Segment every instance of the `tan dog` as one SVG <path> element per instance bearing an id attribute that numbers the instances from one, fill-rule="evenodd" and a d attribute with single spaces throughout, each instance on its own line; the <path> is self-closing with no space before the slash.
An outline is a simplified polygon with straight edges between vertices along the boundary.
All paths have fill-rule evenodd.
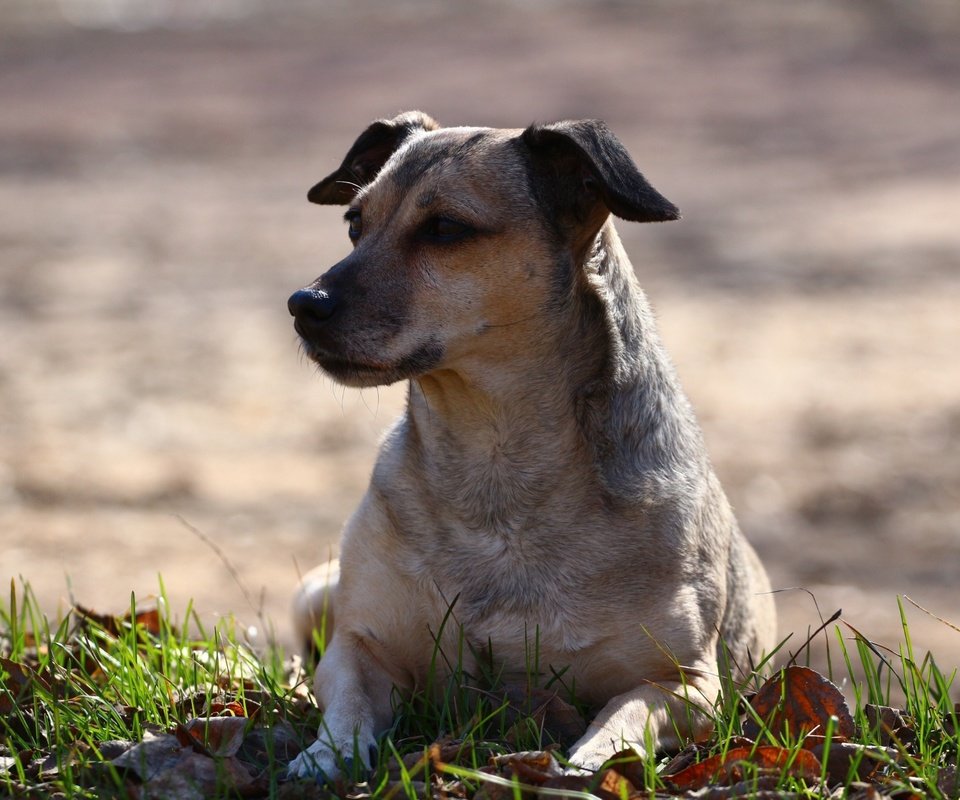
<path id="1" fill-rule="evenodd" d="M 698 426 L 655 331 L 653 317 L 609 216 L 643 222 L 677 219 L 678 210 L 646 182 L 619 141 L 598 121 L 565 122 L 519 130 L 440 128 L 431 118 L 414 111 L 366 128 L 339 168 L 309 192 L 311 202 L 349 205 L 346 217 L 355 250 L 288 303 L 306 352 L 335 380 L 357 388 L 409 380 L 407 411 L 386 436 L 366 495 L 343 532 L 338 581 L 322 567 L 304 580 L 298 601 L 298 624 L 305 637 L 330 600 L 336 624 L 316 673 L 315 693 L 325 713 L 318 740 L 290 765 L 290 775 L 335 775 L 341 758 L 368 758 L 377 734 L 391 725 L 391 690 L 411 691 L 423 686 L 439 634 L 441 648 L 471 673 L 478 653 L 491 654 L 507 675 L 526 673 L 535 639 L 543 669 L 566 670 L 563 680 L 600 711 L 570 755 L 570 763 L 593 769 L 625 745 L 668 744 L 709 725 L 706 714 L 718 692 L 718 653 L 726 648 L 733 663 L 745 668 L 774 642 L 774 609 L 765 572 L 739 530 L 705 452 Z M 452 603 L 454 624 L 442 625 Z"/>

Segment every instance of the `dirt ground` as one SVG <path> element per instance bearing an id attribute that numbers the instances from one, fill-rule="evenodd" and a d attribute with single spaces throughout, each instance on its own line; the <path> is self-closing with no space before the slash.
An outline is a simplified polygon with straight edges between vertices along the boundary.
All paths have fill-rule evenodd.
<path id="1" fill-rule="evenodd" d="M 716 467 L 780 594 L 781 629 L 796 647 L 819 618 L 842 608 L 844 620 L 883 644 L 900 642 L 897 595 L 905 594 L 956 625 L 960 618 L 960 6 L 952 2 L 704 2 L 395 4 L 333 3 L 311 13 L 295 2 L 224 2 L 226 17 L 186 15 L 191 4 L 157 4 L 153 15 L 79 14 L 97 3 L 5 4 L 0 30 L 0 584 L 21 575 L 51 613 L 70 601 L 114 611 L 157 592 L 159 574 L 178 615 L 191 597 L 203 621 L 233 612 L 241 623 L 289 644 L 288 601 L 296 576 L 334 548 L 341 523 L 362 494 L 380 433 L 401 408 L 403 387 L 357 392 L 336 387 L 302 360 L 285 306 L 287 295 L 320 274 L 349 248 L 339 212 L 308 205 L 304 191 L 332 168 L 367 121 L 419 106 L 445 123 L 516 126 L 568 117 L 605 117 L 653 183 L 684 210 L 684 221 L 661 226 L 619 225 L 629 253 L 660 317 L 663 334 L 701 419 Z M 913 641 L 947 667 L 960 665 L 960 633 L 908 605 Z"/>

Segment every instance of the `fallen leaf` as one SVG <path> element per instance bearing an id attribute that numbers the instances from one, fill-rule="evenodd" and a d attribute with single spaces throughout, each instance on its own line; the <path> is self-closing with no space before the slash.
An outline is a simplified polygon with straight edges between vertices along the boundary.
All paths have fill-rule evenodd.
<path id="1" fill-rule="evenodd" d="M 679 772 L 683 769 L 702 760 L 708 756 L 709 748 L 696 743 L 690 743 L 672 758 L 661 770 L 662 774 L 671 774 Z M 752 747 L 754 742 L 743 737 L 732 737 L 728 749 L 734 749 L 738 747 Z"/>
<path id="2" fill-rule="evenodd" d="M 608 760 L 609 769 L 614 771 L 624 778 L 637 789 L 645 789 L 646 779 L 646 773 L 643 759 L 632 747 L 617 753 Z M 672 771 L 677 772 L 681 768 L 679 764 Z M 670 764 L 676 763 L 676 757 Z"/>
<path id="3" fill-rule="evenodd" d="M 181 744 L 190 745 L 209 756 L 226 757 L 235 755 L 241 747 L 248 721 L 245 717 L 219 717 L 197 718 L 177 726 L 176 735 Z"/>
<path id="4" fill-rule="evenodd" d="M 865 704 L 864 713 L 871 729 L 877 731 L 880 743 L 885 746 L 907 745 L 912 743 L 917 739 L 912 718 L 904 711 L 891 707 L 872 704 Z"/>
<path id="5" fill-rule="evenodd" d="M 112 760 L 114 767 L 128 770 L 143 783 L 141 798 L 184 798 L 205 797 L 215 792 L 234 792 L 247 793 L 257 781 L 238 759 L 231 757 L 219 757 L 215 759 L 202 752 L 198 752 L 189 744 L 184 746 L 175 735 L 165 734 L 157 735 L 147 732 L 142 741 Z M 214 718 L 229 722 L 234 718 Z M 234 745 L 231 740 L 228 750 Z"/>
<path id="6" fill-rule="evenodd" d="M 867 745 L 841 740 L 832 740 L 828 746 L 824 737 L 808 736 L 802 744 L 808 750 L 823 764 L 826 756 L 826 776 L 830 783 L 846 783 L 848 776 L 856 780 L 865 780 L 872 776 L 880 766 L 897 758 L 898 754 L 895 749 Z"/>
<path id="7" fill-rule="evenodd" d="M 605 769 L 596 776 L 599 780 L 591 791 L 595 793 L 608 793 L 618 798 L 627 797 L 638 788 L 642 788 L 642 781 L 639 787 L 617 771 L 612 769 Z"/>
<path id="8" fill-rule="evenodd" d="M 243 717 L 248 716 L 247 711 L 249 710 L 249 716 L 252 717 L 260 709 L 256 704 L 248 703 L 249 709 L 245 709 L 241 704 L 235 701 L 230 701 L 225 703 L 215 702 L 210 705 L 209 714 L 212 716 L 224 716 Z"/>
<path id="9" fill-rule="evenodd" d="M 49 684 L 28 666 L 6 658 L 0 658 L 0 711 L 0 715 L 6 715 L 10 713 L 32 695 L 34 686 L 38 684 L 47 691 L 51 691 Z"/>
<path id="10" fill-rule="evenodd" d="M 806 667 L 790 666 L 768 680 L 751 700 L 751 705 L 760 719 L 764 721 L 763 727 L 751 716 L 744 723 L 744 734 L 751 739 L 758 739 L 763 731 L 768 730 L 782 740 L 794 740 L 807 733 L 825 734 L 831 717 L 837 718 L 833 730 L 834 738 L 851 738 L 855 733 L 855 725 L 845 699 L 839 689 L 816 671 Z"/>
<path id="11" fill-rule="evenodd" d="M 511 725 L 504 738 L 511 743 L 517 743 L 526 730 L 517 726 L 532 724 L 548 733 L 552 739 L 564 746 L 571 744 L 583 736 L 586 730 L 586 721 L 573 705 L 562 699 L 557 691 L 538 688 L 530 688 L 522 684 L 509 684 L 504 687 L 504 698 L 508 703 L 508 721 Z"/>
<path id="12" fill-rule="evenodd" d="M 562 771 L 553 754 L 547 751 L 526 751 L 499 756 L 495 756 L 490 759 L 490 764 L 508 773 L 507 777 L 516 776 L 521 783 L 536 786 L 540 785 L 551 778 L 561 775 Z"/>
<path id="13" fill-rule="evenodd" d="M 716 786 L 708 787 L 689 796 L 695 796 L 697 800 L 727 800 L 744 797 L 754 800 L 799 800 L 799 794 L 778 790 L 779 780 L 778 776 L 770 775 L 764 775 L 727 786 Z"/>
<path id="14" fill-rule="evenodd" d="M 127 740 L 107 740 L 96 745 L 96 748 L 103 760 L 112 761 L 135 746 L 135 742 Z"/>
<path id="15" fill-rule="evenodd" d="M 291 724 L 285 721 L 279 721 L 267 728 L 258 728 L 246 734 L 237 756 L 240 760 L 258 770 L 264 770 L 277 761 L 287 763 L 301 752 L 301 739 Z"/>
<path id="16" fill-rule="evenodd" d="M 234 758 L 214 759 L 185 748 L 174 765 L 154 775 L 144 783 L 142 797 L 159 800 L 232 795 L 233 792 L 244 794 L 255 785 L 255 778 Z"/>
<path id="17" fill-rule="evenodd" d="M 679 790 L 697 790 L 712 784 L 728 784 L 738 783 L 758 770 L 769 770 L 786 773 L 799 779 L 816 780 L 820 775 L 821 768 L 819 760 L 807 750 L 790 751 L 784 748 L 769 746 L 761 746 L 755 748 L 739 747 L 706 759 L 676 773 L 662 776 L 667 783 Z"/>
<path id="18" fill-rule="evenodd" d="M 141 781 L 146 782 L 152 777 L 176 765 L 181 755 L 183 748 L 177 737 L 169 734 L 156 735 L 147 731 L 142 741 L 112 760 L 113 764 L 120 768 L 127 769 L 134 773 Z"/>
<path id="19" fill-rule="evenodd" d="M 79 605 L 75 605 L 74 609 L 84 622 L 91 622 L 116 638 L 120 636 L 121 632 L 127 630 L 132 622 L 135 627 L 141 627 L 148 633 L 154 636 L 160 635 L 162 622 L 159 610 L 155 607 L 137 610 L 133 618 L 128 610 L 123 616 L 99 613 Z"/>
<path id="20" fill-rule="evenodd" d="M 588 793 L 603 800 L 620 800 L 621 795 L 612 792 L 606 788 L 602 788 L 598 785 L 597 776 L 589 775 L 561 775 L 548 780 L 541 785 L 536 796 L 540 798 L 562 798 L 566 800 L 569 796 L 568 792 L 583 792 Z"/>
<path id="21" fill-rule="evenodd" d="M 960 797 L 960 770 L 955 766 L 948 766 L 940 769 L 937 778 L 937 787 L 944 797 Z"/>

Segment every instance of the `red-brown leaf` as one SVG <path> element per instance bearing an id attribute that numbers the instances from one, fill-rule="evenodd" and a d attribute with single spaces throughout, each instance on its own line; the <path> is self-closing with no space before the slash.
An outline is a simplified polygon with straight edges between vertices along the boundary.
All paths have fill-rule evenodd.
<path id="1" fill-rule="evenodd" d="M 4 691 L 0 692 L 0 715 L 5 715 L 11 712 L 18 704 L 23 702 L 32 695 L 34 686 L 38 685 L 48 692 L 51 688 L 49 683 L 28 666 L 6 658 L 0 658 L 0 674 L 7 677 L 0 677 L 0 686 Z"/>
<path id="2" fill-rule="evenodd" d="M 790 666 L 767 681 L 751 701 L 751 705 L 770 731 L 782 739 L 795 739 L 804 734 L 814 732 L 822 735 L 826 732 L 831 716 L 837 719 L 832 733 L 835 738 L 849 738 L 855 734 L 855 725 L 844 697 L 836 686 L 814 670 L 798 666 Z M 744 723 L 745 736 L 755 739 L 761 735 L 762 727 L 751 717 Z"/>
<path id="3" fill-rule="evenodd" d="M 755 748 L 738 747 L 690 766 L 675 774 L 663 776 L 664 780 L 679 790 L 696 790 L 709 785 L 721 783 L 725 784 L 736 783 L 742 780 L 751 767 L 766 770 L 785 771 L 795 777 L 813 780 L 820 776 L 820 762 L 809 752 L 804 750 L 794 751 L 772 746 L 763 746 Z"/>
<path id="4" fill-rule="evenodd" d="M 141 627 L 148 633 L 155 636 L 159 635 L 161 631 L 161 617 L 158 608 L 149 608 L 136 611 L 135 617 L 131 617 L 129 610 L 122 616 L 107 614 L 101 614 L 77 604 L 74 609 L 84 621 L 91 622 L 114 636 L 119 636 L 121 632 L 129 627 L 132 621 L 133 627 Z"/>
<path id="5" fill-rule="evenodd" d="M 193 719 L 182 725 L 177 726 L 177 738 L 185 745 L 191 745 L 199 751 L 211 756 L 228 757 L 237 754 L 243 741 L 247 720 L 242 717 L 214 717 Z"/>
<path id="6" fill-rule="evenodd" d="M 603 800 L 620 800 L 621 795 L 613 792 L 604 785 L 597 785 L 596 777 L 592 775 L 562 775 L 550 779 L 541 785 L 537 793 L 537 797 L 542 799 L 549 798 L 564 800 L 569 797 L 570 792 L 588 793 Z"/>

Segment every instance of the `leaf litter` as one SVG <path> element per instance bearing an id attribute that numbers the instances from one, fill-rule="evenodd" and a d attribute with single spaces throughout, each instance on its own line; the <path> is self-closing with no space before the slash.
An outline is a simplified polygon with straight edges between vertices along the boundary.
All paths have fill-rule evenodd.
<path id="1" fill-rule="evenodd" d="M 74 787 L 95 789 L 119 781 L 120 796 L 141 798 L 272 797 L 428 797 L 440 800 L 517 800 L 588 795 L 605 800 L 680 798 L 715 800 L 748 796 L 757 798 L 848 797 L 860 800 L 933 796 L 960 798 L 957 763 L 944 763 L 936 773 L 936 786 L 924 785 L 918 776 L 903 782 L 917 753 L 918 725 L 908 710 L 866 703 L 860 728 L 838 686 L 811 668 L 790 665 L 774 674 L 750 698 L 740 698 L 741 734 L 711 743 L 693 743 L 653 765 L 631 749 L 622 751 L 597 773 L 571 774 L 558 754 L 587 727 L 582 713 L 552 690 L 505 686 L 492 698 L 503 707 L 504 733 L 497 743 L 445 737 L 404 755 L 396 753 L 384 762 L 377 786 L 344 778 L 331 786 L 283 778 L 283 767 L 312 741 L 319 713 L 305 695 L 300 665 L 293 664 L 283 712 L 275 713 L 282 701 L 250 680 L 221 679 L 214 686 L 169 691 L 170 725 L 133 724 L 142 731 L 139 739 L 108 739 L 97 744 L 83 740 L 46 746 L 40 736 L 33 748 L 11 749 L 19 729 L 39 729 L 35 719 L 47 702 L 71 702 L 76 690 L 39 655 L 39 645 L 32 643 L 35 655 L 22 646 L 17 659 L 0 656 L 0 787 L 6 786 L 14 797 L 57 797 L 59 776 L 68 771 Z M 119 637 L 135 631 L 145 646 L 164 632 L 161 617 L 150 610 L 113 618 L 78 607 L 76 633 L 95 629 L 100 636 Z M 509 751 L 523 740 L 523 726 L 539 728 L 554 745 L 542 750 Z M 70 640 L 75 668 L 104 681 L 108 677 Z M 112 712 L 129 723 L 137 723 L 141 709 L 118 702 Z M 943 717 L 939 736 L 955 736 L 956 713 Z"/>

